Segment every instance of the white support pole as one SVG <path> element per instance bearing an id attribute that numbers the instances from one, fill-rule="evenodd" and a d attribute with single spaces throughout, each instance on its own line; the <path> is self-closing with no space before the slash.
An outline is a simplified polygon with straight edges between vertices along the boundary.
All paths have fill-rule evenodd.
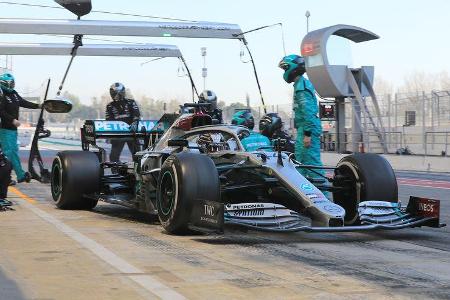
<path id="1" fill-rule="evenodd" d="M 203 66 L 202 70 L 203 84 L 203 90 L 206 90 L 206 86 L 207 70 L 208 72 L 206 65 L 207 48 L 206 47 L 202 47 L 201 50 L 201 54 L 203 58 Z"/>

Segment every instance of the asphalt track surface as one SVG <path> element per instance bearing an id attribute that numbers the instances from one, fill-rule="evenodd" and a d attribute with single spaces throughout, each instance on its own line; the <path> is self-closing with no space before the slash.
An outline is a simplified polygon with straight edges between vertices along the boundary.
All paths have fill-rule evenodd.
<path id="1" fill-rule="evenodd" d="M 0 299 L 148 299 L 157 298 L 174 299 L 178 298 L 201 299 L 297 299 L 301 298 L 338 299 L 378 299 L 383 298 L 404 299 L 413 298 L 450 299 L 450 231 L 448 226 L 440 229 L 426 228 L 405 229 L 400 231 L 361 233 L 314 233 L 272 234 L 228 228 L 224 235 L 193 234 L 179 237 L 167 235 L 153 218 L 119 206 L 101 203 L 92 211 L 64 211 L 55 209 L 50 196 L 49 186 L 36 183 L 19 185 L 10 191 L 10 198 L 15 202 L 14 211 L 0 212 Z M 410 195 L 441 199 L 441 219 L 448 223 L 450 219 L 450 174 L 397 172 L 400 199 L 406 203 Z M 44 161 L 50 162 L 55 150 L 43 150 Z"/>

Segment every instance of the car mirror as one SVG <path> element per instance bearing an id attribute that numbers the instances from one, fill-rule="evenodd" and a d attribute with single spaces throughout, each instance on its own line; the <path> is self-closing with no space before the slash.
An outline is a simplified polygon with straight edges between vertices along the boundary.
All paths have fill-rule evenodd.
<path id="1" fill-rule="evenodd" d="M 168 146 L 171 147 L 188 147 L 189 145 L 189 144 L 188 140 L 184 139 L 170 139 L 168 142 Z"/>
<path id="2" fill-rule="evenodd" d="M 50 100 L 45 100 L 43 106 L 46 111 L 50 113 L 66 113 L 70 112 L 72 108 L 72 104 L 69 100 L 61 99 L 48 99 Z"/>

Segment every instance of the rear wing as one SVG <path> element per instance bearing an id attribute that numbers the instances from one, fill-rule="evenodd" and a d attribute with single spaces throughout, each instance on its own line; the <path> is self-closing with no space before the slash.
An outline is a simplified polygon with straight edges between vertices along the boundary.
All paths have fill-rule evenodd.
<path id="1" fill-rule="evenodd" d="M 82 145 L 83 150 L 89 150 L 89 146 L 93 146 L 94 148 L 98 148 L 97 144 L 97 140 L 102 139 L 129 139 L 144 140 L 144 146 L 145 148 L 151 145 L 158 140 L 161 135 L 171 126 L 178 116 L 178 114 L 165 114 L 158 120 L 139 120 L 138 129 L 136 132 L 130 131 L 130 125 L 124 122 L 120 121 L 94 120 L 86 120 L 81 130 L 80 128 Z"/>
<path id="2" fill-rule="evenodd" d="M 162 134 L 168 129 L 169 129 L 179 116 L 179 114 L 175 113 L 166 113 L 158 120 L 152 130 L 152 133 Z"/>
<path id="3" fill-rule="evenodd" d="M 120 121 L 94 120 L 86 120 L 82 128 L 80 129 L 82 146 L 83 150 L 89 150 L 89 146 L 93 146 L 94 148 L 98 148 L 97 143 L 97 139 L 120 139 L 125 138 L 144 139 L 150 135 L 151 131 L 156 124 L 156 120 L 143 120 L 139 121 L 137 133 L 130 131 L 130 125 L 124 122 Z"/>

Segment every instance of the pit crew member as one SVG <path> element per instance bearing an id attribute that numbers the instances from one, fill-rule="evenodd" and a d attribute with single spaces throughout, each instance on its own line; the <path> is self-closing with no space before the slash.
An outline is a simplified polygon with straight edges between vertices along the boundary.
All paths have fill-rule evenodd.
<path id="1" fill-rule="evenodd" d="M 15 89 L 15 79 L 13 75 L 9 73 L 5 73 L 0 76 L 0 117 L 1 121 L 0 136 L 0 143 L 5 155 L 11 163 L 17 177 L 17 182 L 30 182 L 31 178 L 30 173 L 23 170 L 19 156 L 19 149 L 17 141 L 18 137 L 17 128 L 21 125 L 19 121 L 19 111 L 20 107 L 32 109 L 39 109 L 41 105 L 27 101 L 20 96 Z"/>
<path id="2" fill-rule="evenodd" d="M 253 131 L 254 127 L 254 118 L 252 114 L 247 110 L 242 110 L 237 112 L 233 115 L 232 122 L 233 125 L 238 125 L 246 127 L 250 130 L 250 135 L 241 138 L 241 142 L 245 150 L 250 152 L 266 148 L 266 149 L 271 148 L 271 143 L 269 139 L 265 136 L 257 132 Z"/>
<path id="3" fill-rule="evenodd" d="M 262 117 L 259 123 L 259 130 L 261 134 L 267 137 L 271 140 L 272 144 L 278 139 L 285 140 L 286 142 L 281 150 L 286 151 L 293 153 L 295 152 L 295 143 L 287 132 L 283 130 L 283 122 L 280 116 L 276 113 L 268 113 Z"/>
<path id="4" fill-rule="evenodd" d="M 294 125 L 297 130 L 297 139 L 295 147 L 295 152 L 296 160 L 306 165 L 322 166 L 320 150 L 320 137 L 322 133 L 322 128 L 320 119 L 318 115 L 318 102 L 315 94 L 315 90 L 311 82 L 303 76 L 306 71 L 304 58 L 297 55 L 289 55 L 280 60 L 279 67 L 284 70 L 283 78 L 288 83 L 294 83 L 294 91 L 293 104 L 295 116 L 294 119 Z M 321 176 L 307 169 L 300 169 L 300 171 L 305 177 L 314 178 Z"/>
<path id="5" fill-rule="evenodd" d="M 218 109 L 217 104 L 217 97 L 215 93 L 213 91 L 209 90 L 204 90 L 199 96 L 199 103 L 208 103 L 211 105 L 204 111 L 209 115 L 210 115 L 213 120 L 213 124 L 221 124 L 223 123 L 222 110 Z"/>
<path id="6" fill-rule="evenodd" d="M 126 98 L 126 91 L 125 87 L 122 83 L 116 82 L 110 86 L 110 95 L 113 101 L 108 104 L 107 103 L 105 117 L 107 121 L 122 121 L 130 125 L 130 131 L 137 131 L 140 117 L 140 112 L 139 108 L 134 100 Z M 112 149 L 111 147 L 110 160 L 112 162 L 118 162 L 125 143 L 127 143 L 129 149 L 132 154 L 139 150 L 132 139 L 128 140 L 118 139 L 111 139 Z"/>

